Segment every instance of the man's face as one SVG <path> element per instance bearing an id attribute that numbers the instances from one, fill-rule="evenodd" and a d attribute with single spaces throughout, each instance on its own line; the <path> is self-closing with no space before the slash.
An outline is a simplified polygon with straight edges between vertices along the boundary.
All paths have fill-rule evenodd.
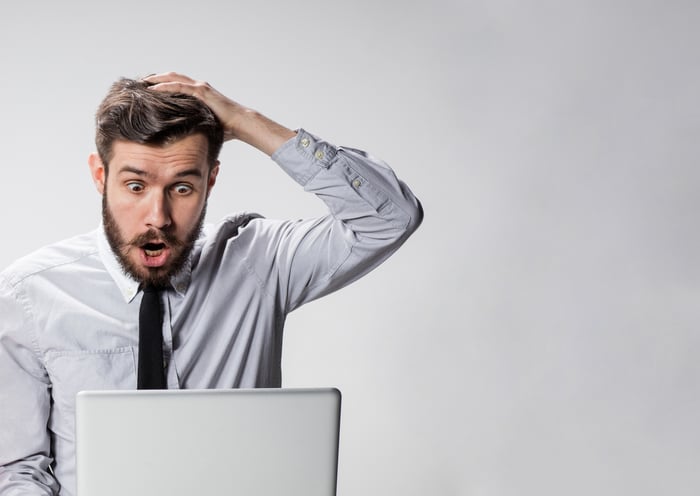
<path id="1" fill-rule="evenodd" d="M 195 134 L 163 146 L 144 145 L 125 141 L 116 141 L 113 146 L 113 154 L 108 173 L 95 153 L 89 159 L 92 175 L 99 192 L 103 195 L 103 218 L 106 234 L 112 248 L 126 272 L 139 281 L 159 287 L 167 286 L 172 275 L 182 268 L 200 232 L 206 209 L 206 200 L 218 174 L 218 165 L 210 170 L 207 160 L 208 142 L 202 134 Z"/>

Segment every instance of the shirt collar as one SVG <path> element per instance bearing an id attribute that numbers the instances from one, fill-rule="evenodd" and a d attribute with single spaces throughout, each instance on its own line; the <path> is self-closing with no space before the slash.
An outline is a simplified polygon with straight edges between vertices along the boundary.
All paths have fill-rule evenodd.
<path id="1" fill-rule="evenodd" d="M 140 291 L 140 282 L 136 280 L 123 270 L 107 239 L 104 226 L 101 222 L 97 232 L 97 243 L 99 256 L 106 269 L 116 284 L 126 303 L 130 303 Z M 170 281 L 173 291 L 180 296 L 183 296 L 187 290 L 191 279 L 192 261 L 190 256 L 186 261 L 182 269 L 177 273 L 171 277 Z"/>

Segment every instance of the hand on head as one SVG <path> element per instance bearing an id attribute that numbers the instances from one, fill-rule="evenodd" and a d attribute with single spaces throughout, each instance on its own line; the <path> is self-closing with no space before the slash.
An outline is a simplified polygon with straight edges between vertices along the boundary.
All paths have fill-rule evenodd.
<path id="1" fill-rule="evenodd" d="M 224 139 L 228 140 L 240 138 L 238 131 L 241 124 L 240 120 L 251 110 L 228 98 L 214 88 L 207 82 L 195 80 L 187 76 L 172 72 L 146 76 L 143 80 L 153 85 L 151 89 L 158 91 L 186 94 L 197 98 L 207 105 L 219 119 L 224 128 Z"/>
<path id="2" fill-rule="evenodd" d="M 196 97 L 207 105 L 215 114 L 223 126 L 225 140 L 237 139 L 249 144 L 269 155 L 273 154 L 283 143 L 295 136 L 296 132 L 266 117 L 254 110 L 246 107 L 225 96 L 206 82 L 195 80 L 187 76 L 172 72 L 146 76 L 143 80 L 151 84 L 152 90 L 176 93 L 181 93 Z"/>

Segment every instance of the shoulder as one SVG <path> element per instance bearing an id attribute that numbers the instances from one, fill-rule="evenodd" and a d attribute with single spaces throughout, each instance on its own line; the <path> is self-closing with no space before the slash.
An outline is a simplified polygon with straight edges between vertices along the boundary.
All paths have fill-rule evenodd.
<path id="1" fill-rule="evenodd" d="M 218 245 L 223 243 L 227 244 L 237 240 L 256 238 L 271 230 L 277 230 L 283 222 L 264 218 L 260 214 L 248 212 L 243 212 L 227 216 L 220 221 L 214 224 L 206 224 L 203 228 L 202 234 L 198 242 L 203 247 L 214 244 Z"/>
<path id="2" fill-rule="evenodd" d="M 268 244 L 274 244 L 282 242 L 299 231 L 304 231 L 323 224 L 329 220 L 330 216 L 307 219 L 269 219 L 255 213 L 244 212 L 227 216 L 218 223 L 205 225 L 199 241 L 201 249 L 208 246 L 225 244 L 229 245 Z"/>
<path id="3" fill-rule="evenodd" d="M 270 219 L 265 218 L 258 214 L 245 212 L 227 216 L 217 223 L 205 225 L 195 248 L 193 261 L 195 265 L 200 264 L 207 260 L 216 260 L 217 265 L 226 260 L 232 260 L 236 263 L 246 259 L 254 259 L 256 264 L 275 259 L 275 254 L 281 245 L 291 238 L 295 228 L 301 221 Z"/>
<path id="4" fill-rule="evenodd" d="M 67 267 L 89 258 L 97 256 L 96 230 L 63 240 L 43 247 L 17 260 L 0 272 L 0 284 L 6 287 L 13 287 L 23 281 L 36 275 Z"/>

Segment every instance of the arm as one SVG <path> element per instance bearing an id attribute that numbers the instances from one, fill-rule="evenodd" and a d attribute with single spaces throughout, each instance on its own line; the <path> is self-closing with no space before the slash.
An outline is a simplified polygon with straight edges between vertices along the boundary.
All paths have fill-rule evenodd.
<path id="1" fill-rule="evenodd" d="M 322 218 L 283 222 L 270 244 L 277 247 L 277 262 L 280 275 L 280 285 L 287 297 L 285 308 L 290 311 L 302 304 L 334 291 L 352 282 L 375 268 L 395 252 L 420 225 L 423 217 L 422 207 L 410 190 L 386 164 L 359 150 L 335 146 L 303 130 L 299 130 L 299 135 L 276 151 L 273 158 L 283 170 L 309 192 L 314 194 L 326 204 L 330 213 Z M 250 253 L 249 260 L 258 260 L 254 253 Z"/>
<path id="2" fill-rule="evenodd" d="M 170 73 L 146 78 L 154 90 L 184 93 L 197 97 L 212 109 L 224 126 L 226 138 L 239 139 L 270 155 L 285 171 L 307 191 L 316 194 L 328 207 L 329 215 L 320 219 L 283 223 L 265 232 L 266 239 L 265 250 L 273 253 L 283 307 L 289 312 L 304 303 L 342 287 L 376 267 L 395 251 L 421 223 L 423 215 L 420 203 L 405 184 L 400 181 L 386 164 L 358 150 L 334 146 L 302 130 L 297 133 L 227 98 L 206 83 L 195 81 L 185 76 Z M 262 280 L 267 280 L 271 268 L 264 265 L 269 258 L 253 251 L 244 255 Z M 252 250 L 259 250 L 259 245 L 250 245 Z"/>
<path id="3" fill-rule="evenodd" d="M 3 496 L 22 495 L 49 495 L 58 494 L 58 484 L 51 473 L 49 467 L 52 460 L 50 456 L 50 442 L 47 426 L 50 410 L 49 381 L 37 353 L 31 327 L 32 320 L 26 305 L 7 284 L 0 283 L 0 382 L 0 492 Z"/>

